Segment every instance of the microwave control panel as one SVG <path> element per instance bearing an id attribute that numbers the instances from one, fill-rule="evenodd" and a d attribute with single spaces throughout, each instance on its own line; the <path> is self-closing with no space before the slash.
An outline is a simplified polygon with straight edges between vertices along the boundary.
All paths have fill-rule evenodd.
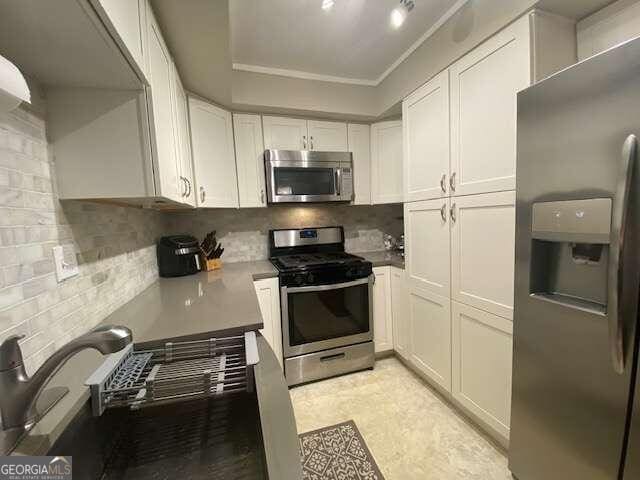
<path id="1" fill-rule="evenodd" d="M 353 199 L 353 172 L 352 168 L 341 168 L 341 181 L 340 196 L 344 198 Z"/>

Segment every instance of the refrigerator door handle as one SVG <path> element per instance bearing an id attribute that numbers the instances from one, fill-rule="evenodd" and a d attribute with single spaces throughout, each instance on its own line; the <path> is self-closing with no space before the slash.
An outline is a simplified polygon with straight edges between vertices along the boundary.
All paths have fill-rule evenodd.
<path id="1" fill-rule="evenodd" d="M 621 375 L 624 371 L 625 367 L 624 334 L 624 325 L 621 310 L 622 302 L 620 298 L 622 293 L 623 281 L 623 275 L 621 257 L 624 250 L 625 233 L 629 207 L 629 195 L 634 168 L 637 155 L 637 137 L 631 133 L 625 140 L 622 151 L 622 163 L 617 184 L 613 207 L 611 254 L 608 275 L 608 299 L 607 312 L 609 327 L 610 352 L 614 370 Z"/>

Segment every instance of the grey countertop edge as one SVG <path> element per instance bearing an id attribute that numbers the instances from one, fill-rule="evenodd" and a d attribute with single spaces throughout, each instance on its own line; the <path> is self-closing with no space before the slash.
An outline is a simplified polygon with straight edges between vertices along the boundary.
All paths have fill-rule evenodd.
<path id="1" fill-rule="evenodd" d="M 263 337 L 259 334 L 258 339 L 259 362 L 254 368 L 256 388 L 259 406 L 262 432 L 268 473 L 268 478 L 276 480 L 302 480 L 302 470 L 299 451 L 298 435 L 294 413 L 288 387 L 279 363 L 271 348 Z"/>
<path id="2" fill-rule="evenodd" d="M 28 433 L 19 443 L 11 455 L 45 455 L 90 397 L 89 389 L 83 383 L 106 358 L 94 350 L 84 350 L 69 359 L 50 381 L 47 387 L 65 386 L 69 388 L 70 392 L 57 403 Z M 214 332 L 218 335 L 231 335 L 261 328 L 264 324 L 251 320 L 240 328 L 217 328 L 213 324 L 211 330 L 200 335 L 181 335 L 179 321 L 176 325 L 175 334 L 165 338 L 171 340 L 200 337 Z M 278 273 L 274 267 L 264 268 L 263 262 L 245 262 L 249 270 L 252 263 L 260 266 L 257 271 L 251 272 L 247 276 L 247 280 L 252 281 L 277 277 Z M 120 312 L 120 317 L 127 317 L 121 312 L 138 298 L 157 286 L 164 279 L 160 279 L 113 313 Z M 139 343 L 143 345 L 153 343 L 154 339 L 146 342 L 143 338 Z M 112 314 L 100 323 L 111 323 Z M 187 278 L 198 281 L 198 274 Z M 247 268 L 241 267 L 243 276 L 247 274 Z M 256 295 L 255 300 L 256 307 L 259 311 L 258 301 Z M 124 320 L 118 323 L 128 326 Z M 134 341 L 136 341 L 136 333 L 134 328 Z M 232 267 L 227 270 L 232 271 L 236 267 Z"/>
<path id="3" fill-rule="evenodd" d="M 360 252 L 353 252 L 353 254 L 361 257 L 368 261 L 372 262 L 373 267 L 391 266 L 402 269 L 405 269 L 405 259 L 397 251 L 388 251 L 384 250 L 382 251 Z"/>

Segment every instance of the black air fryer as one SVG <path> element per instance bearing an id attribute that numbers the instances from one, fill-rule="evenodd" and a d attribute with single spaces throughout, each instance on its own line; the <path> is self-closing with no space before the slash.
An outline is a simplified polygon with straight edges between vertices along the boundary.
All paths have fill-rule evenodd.
<path id="1" fill-rule="evenodd" d="M 157 254 L 159 273 L 160 277 L 176 277 L 194 274 L 200 271 L 199 244 L 196 238 L 188 235 L 162 236 L 157 245 Z"/>

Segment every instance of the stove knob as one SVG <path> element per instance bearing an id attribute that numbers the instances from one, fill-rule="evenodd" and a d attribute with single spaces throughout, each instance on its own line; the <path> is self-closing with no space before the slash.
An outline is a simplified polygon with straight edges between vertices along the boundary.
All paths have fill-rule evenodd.
<path id="1" fill-rule="evenodd" d="M 295 274 L 297 275 L 294 275 L 294 282 L 298 285 L 302 285 L 304 281 L 304 279 L 303 275 L 299 274 Z"/>
<path id="2" fill-rule="evenodd" d="M 315 278 L 315 277 L 312 273 L 308 273 L 306 279 L 309 284 L 312 284 L 314 282 Z"/>
<path id="3" fill-rule="evenodd" d="M 348 278 L 352 278 L 357 274 L 356 269 L 350 268 L 346 271 L 346 277 Z"/>

